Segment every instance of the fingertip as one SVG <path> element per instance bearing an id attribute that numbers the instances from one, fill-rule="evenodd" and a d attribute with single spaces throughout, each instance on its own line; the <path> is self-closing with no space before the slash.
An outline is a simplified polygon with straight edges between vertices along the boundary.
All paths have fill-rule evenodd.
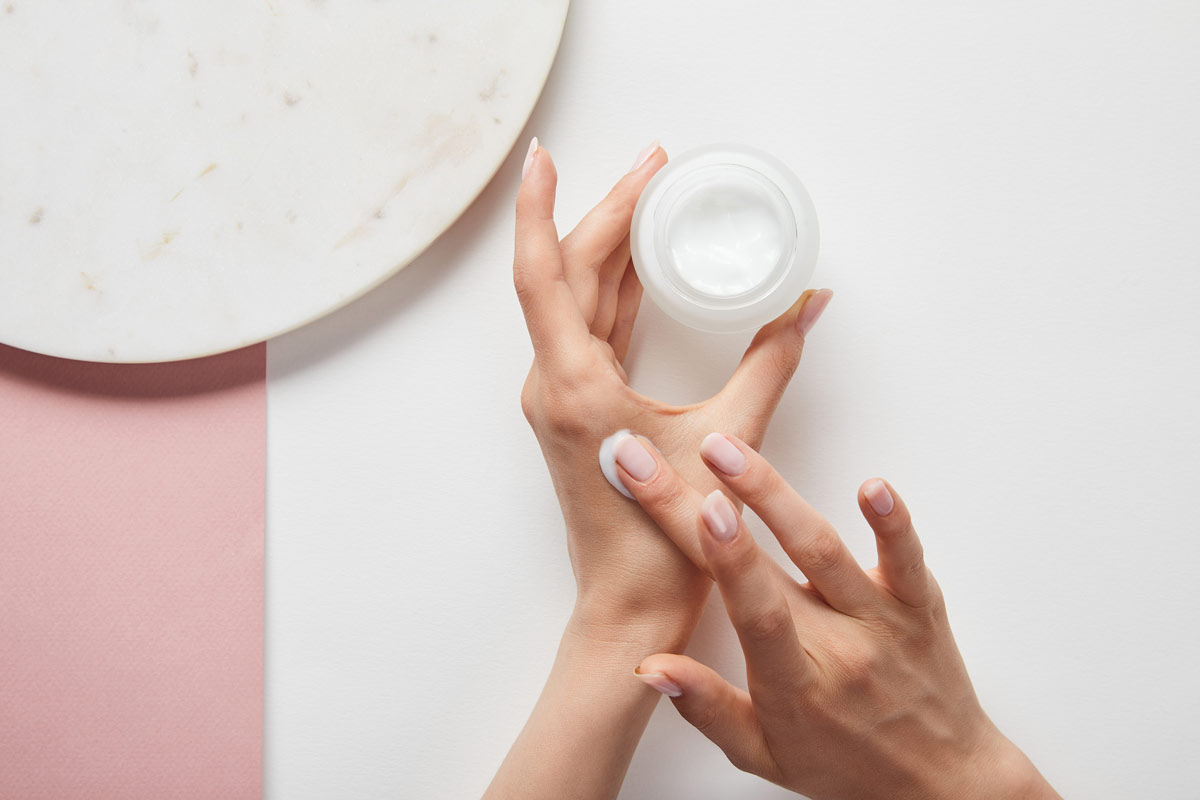
<path id="1" fill-rule="evenodd" d="M 906 506 L 895 488 L 885 479 L 878 477 L 866 480 L 861 486 L 858 495 L 860 509 L 868 522 L 878 535 L 891 535 L 911 527 L 911 520 Z"/>
<path id="2" fill-rule="evenodd" d="M 666 161 L 666 154 L 661 145 L 660 140 L 656 139 L 638 153 L 628 174 L 635 174 L 652 163 L 650 162 L 655 162 L 652 171 L 657 171 Z"/>
<path id="3" fill-rule="evenodd" d="M 646 657 L 633 671 L 635 677 L 671 698 L 682 696 L 690 683 L 696 683 L 697 677 L 693 662 L 688 657 L 677 654 L 665 653 L 658 653 Z"/>
<path id="4" fill-rule="evenodd" d="M 522 179 L 518 192 L 518 212 L 524 210 L 545 217 L 552 217 L 557 179 L 556 167 L 550 155 L 535 136 L 531 140 L 522 168 Z"/>
<path id="5" fill-rule="evenodd" d="M 684 719 L 724 751 L 731 761 L 746 770 L 763 774 L 770 758 L 750 695 L 745 690 L 736 688 L 711 668 L 684 655 L 656 654 L 646 658 L 634 673 L 638 679 L 671 697 L 676 709 Z M 657 674 L 679 690 L 679 694 L 671 694 L 650 681 L 658 681 Z"/>
<path id="6" fill-rule="evenodd" d="M 539 142 L 537 136 L 533 136 L 529 144 L 522 168 L 522 181 L 526 178 L 534 162 L 537 151 L 539 148 Z"/>
<path id="7" fill-rule="evenodd" d="M 875 478 L 865 482 L 861 488 L 860 492 L 868 508 L 878 517 L 888 517 L 895 508 L 895 499 L 889 487 L 883 479 Z"/>
<path id="8" fill-rule="evenodd" d="M 801 308 L 797 318 L 797 329 L 802 337 L 807 337 L 827 307 L 833 296 L 833 291 L 829 289 L 821 289 L 812 293 Z"/>
<path id="9" fill-rule="evenodd" d="M 737 477 L 743 474 L 748 467 L 749 462 L 745 454 L 739 445 L 740 441 L 734 436 L 714 432 L 707 435 L 701 443 L 700 448 L 700 454 L 706 465 L 720 477 Z"/>
<path id="10" fill-rule="evenodd" d="M 644 671 L 637 667 L 634 671 L 634 676 L 644 684 L 668 697 L 675 698 L 680 697 L 683 693 L 682 688 L 663 672 L 655 671 Z"/>
<path id="11" fill-rule="evenodd" d="M 701 505 L 700 514 L 705 529 L 713 540 L 721 544 L 727 544 L 731 542 L 737 537 L 740 527 L 740 518 L 730 501 L 720 490 L 713 490 L 704 500 Z"/>
<path id="12" fill-rule="evenodd" d="M 893 595 L 909 605 L 920 606 L 929 601 L 929 577 L 924 561 L 924 549 L 915 529 L 907 506 L 894 488 L 882 478 L 874 478 L 865 482 L 860 489 L 859 496 L 860 510 L 875 533 L 880 573 Z"/>
<path id="13" fill-rule="evenodd" d="M 652 175 L 664 166 L 669 160 L 667 153 L 659 143 L 639 168 L 647 171 Z"/>
<path id="14" fill-rule="evenodd" d="M 627 432 L 622 436 L 618 436 L 613 445 L 613 454 L 616 463 L 620 469 L 638 483 L 645 483 L 650 480 L 658 473 L 659 465 L 655 453 L 656 448 L 648 439 Z"/>
<path id="15" fill-rule="evenodd" d="M 623 210 L 631 215 L 638 200 L 646 185 L 651 179 L 667 162 L 665 151 L 656 142 L 653 149 L 648 148 L 639 155 L 638 163 L 617 182 L 610 194 L 610 198 L 618 200 Z M 626 224 L 624 233 L 628 234 L 628 225 Z"/>

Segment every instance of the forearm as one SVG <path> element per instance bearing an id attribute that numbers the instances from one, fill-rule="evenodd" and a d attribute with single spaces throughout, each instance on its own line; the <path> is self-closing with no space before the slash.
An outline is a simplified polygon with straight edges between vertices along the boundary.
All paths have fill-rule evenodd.
<path id="1" fill-rule="evenodd" d="M 650 652 L 680 652 L 691 633 L 691 624 L 669 624 L 623 636 L 610 629 L 600 636 L 576 616 L 569 622 L 545 687 L 531 715 L 484 796 L 485 800 L 534 799 L 552 800 L 610 798 L 617 796 L 629 763 L 660 695 L 633 678 L 633 668 Z"/>

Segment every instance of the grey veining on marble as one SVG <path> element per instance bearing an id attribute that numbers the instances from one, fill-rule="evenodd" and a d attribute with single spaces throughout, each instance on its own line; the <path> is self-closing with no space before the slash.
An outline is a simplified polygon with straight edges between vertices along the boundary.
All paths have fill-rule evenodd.
<path id="1" fill-rule="evenodd" d="M 99 361 L 158 361 L 199 356 L 251 344 L 310 321 L 362 294 L 408 263 L 463 212 L 511 149 L 540 92 L 561 36 L 568 0 L 346 0 L 221 0 L 181 3 L 162 0 L 0 0 L 0 342 L 41 353 Z"/>

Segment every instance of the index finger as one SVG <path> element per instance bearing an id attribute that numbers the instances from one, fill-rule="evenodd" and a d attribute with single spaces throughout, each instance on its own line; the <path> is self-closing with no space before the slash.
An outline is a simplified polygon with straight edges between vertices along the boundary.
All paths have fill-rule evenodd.
<path id="1" fill-rule="evenodd" d="M 547 152 L 539 146 L 536 137 L 531 142 L 516 203 L 514 282 L 535 352 L 541 358 L 552 360 L 587 346 L 589 332 L 565 278 L 558 237 L 553 217 L 557 177 L 554 165 Z"/>
<path id="2" fill-rule="evenodd" d="M 786 553 L 830 606 L 844 613 L 854 615 L 872 606 L 878 597 L 875 585 L 858 564 L 831 524 L 802 498 L 762 456 L 736 437 L 714 433 L 707 436 L 701 444 L 701 455 L 711 470 L 768 525 Z"/>
<path id="3" fill-rule="evenodd" d="M 758 546 L 730 502 L 718 489 L 705 498 L 644 440 L 626 432 L 616 441 L 613 449 L 621 482 L 647 513 L 695 565 L 716 579 L 745 653 L 756 701 L 771 703 L 792 696 L 807 673 L 811 658 L 798 641 L 796 619 L 813 624 L 812 614 L 824 605 L 802 593 L 794 606 L 783 591 L 790 577 Z"/>
<path id="4" fill-rule="evenodd" d="M 612 445 L 612 453 L 621 483 L 647 514 L 684 554 L 701 570 L 708 571 L 697 537 L 696 520 L 704 496 L 684 479 L 664 457 L 652 446 L 647 446 L 641 437 L 619 431 Z M 602 469 L 605 457 L 602 450 Z"/>
<path id="5" fill-rule="evenodd" d="M 723 598 L 730 619 L 737 633 L 745 655 L 751 695 L 757 706 L 764 708 L 787 708 L 786 702 L 798 695 L 811 674 L 811 658 L 799 641 L 792 609 L 783 590 L 784 575 L 756 542 L 728 499 L 718 489 L 704 499 L 700 514 L 704 534 L 700 537 L 702 550 Z"/>

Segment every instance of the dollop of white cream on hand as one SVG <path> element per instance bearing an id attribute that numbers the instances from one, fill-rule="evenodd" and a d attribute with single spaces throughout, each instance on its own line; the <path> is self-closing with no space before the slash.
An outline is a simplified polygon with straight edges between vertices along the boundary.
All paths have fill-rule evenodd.
<path id="1" fill-rule="evenodd" d="M 629 429 L 621 429 L 603 440 L 599 449 L 599 461 L 601 470 L 608 482 L 623 495 L 632 500 L 633 496 L 623 484 L 620 479 L 615 457 L 615 450 L 617 443 L 626 437 L 632 436 Z"/>

